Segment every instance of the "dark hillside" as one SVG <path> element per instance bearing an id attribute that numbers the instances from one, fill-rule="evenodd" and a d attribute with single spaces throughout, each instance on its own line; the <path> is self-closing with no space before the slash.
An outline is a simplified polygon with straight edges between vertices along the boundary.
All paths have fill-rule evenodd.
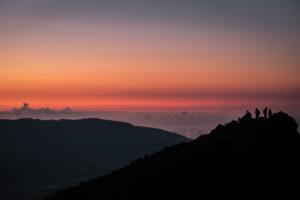
<path id="1" fill-rule="evenodd" d="M 191 197 L 207 194 L 212 195 L 218 194 L 246 192 L 242 195 L 259 194 L 259 191 L 267 191 L 268 187 L 273 194 L 286 187 L 299 189 L 300 183 L 299 159 L 300 155 L 300 136 L 297 131 L 297 125 L 293 119 L 284 113 L 280 112 L 269 118 L 249 119 L 244 118 L 238 121 L 233 121 L 225 125 L 219 125 L 207 135 L 201 136 L 194 141 L 169 147 L 148 157 L 134 161 L 128 166 L 109 175 L 82 183 L 78 186 L 57 192 L 49 199 L 54 200 L 81 199 L 159 199 L 163 198 L 170 199 L 195 199 Z"/>

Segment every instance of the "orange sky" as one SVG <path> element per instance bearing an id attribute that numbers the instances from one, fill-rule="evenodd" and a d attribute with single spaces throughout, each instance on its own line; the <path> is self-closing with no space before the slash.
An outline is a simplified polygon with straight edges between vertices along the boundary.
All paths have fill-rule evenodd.
<path id="1" fill-rule="evenodd" d="M 52 23 L 37 22 L 33 25 L 21 27 L 8 20 L 4 24 L 10 24 L 9 30 L 0 33 L 0 110 L 6 110 L 18 106 L 24 101 L 28 102 L 34 107 L 41 107 L 62 108 L 66 106 L 77 109 L 100 110 L 143 110 L 186 109 L 198 111 L 204 107 L 225 107 L 267 104 L 299 108 L 300 79 L 299 41 L 295 35 L 261 33 L 204 26 L 200 27 L 185 27 L 181 29 L 177 27 L 147 24 L 143 25 L 133 23 L 121 24 L 109 24 L 105 23 L 100 26 L 96 26 L 92 23 L 76 24 L 66 21 Z"/>

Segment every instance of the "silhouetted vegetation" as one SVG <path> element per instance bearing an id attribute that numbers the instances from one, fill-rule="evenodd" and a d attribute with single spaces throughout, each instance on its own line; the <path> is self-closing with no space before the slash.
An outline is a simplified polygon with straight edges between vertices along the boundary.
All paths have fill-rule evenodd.
<path id="1" fill-rule="evenodd" d="M 118 199 L 190 199 L 199 198 L 206 194 L 212 196 L 216 195 L 234 194 L 244 192 L 242 198 L 254 193 L 258 194 L 262 191 L 269 193 L 287 187 L 298 189 L 300 184 L 300 165 L 298 161 L 300 154 L 300 137 L 297 131 L 297 125 L 293 118 L 282 112 L 273 114 L 269 118 L 257 117 L 253 119 L 248 111 L 241 120 L 218 126 L 207 135 L 203 135 L 193 141 L 165 148 L 161 151 L 154 154 L 134 161 L 129 165 L 108 175 L 82 183 L 78 186 L 65 189 L 54 194 L 49 200 L 71 200 Z"/>

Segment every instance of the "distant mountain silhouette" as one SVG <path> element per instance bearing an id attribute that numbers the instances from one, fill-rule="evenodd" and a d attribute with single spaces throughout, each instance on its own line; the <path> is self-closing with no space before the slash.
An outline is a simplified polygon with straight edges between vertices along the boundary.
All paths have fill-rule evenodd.
<path id="1" fill-rule="evenodd" d="M 269 118 L 243 118 L 238 121 L 233 121 L 225 125 L 219 125 L 207 135 L 203 135 L 193 141 L 166 148 L 159 152 L 134 161 L 129 165 L 108 175 L 82 183 L 78 186 L 59 191 L 47 200 L 61 200 L 130 199 L 201 199 L 204 194 L 226 196 L 226 194 L 237 194 L 243 193 L 240 199 L 263 191 L 267 194 L 268 189 L 273 194 L 285 187 L 295 188 L 299 191 L 300 181 L 300 136 L 297 131 L 297 125 L 293 118 L 284 113 L 280 112 Z"/>
<path id="2" fill-rule="evenodd" d="M 81 181 L 106 174 L 129 163 L 130 161 L 159 150 L 166 146 L 172 145 L 188 141 L 185 137 L 158 129 L 134 126 L 128 123 L 96 119 L 68 120 L 44 120 L 21 119 L 17 120 L 0 120 L 0 156 L 1 160 L 0 169 L 0 200 L 7 200 L 5 199 L 13 200 L 34 199 L 42 197 L 52 193 L 57 190 L 64 187 L 77 184 Z M 24 104 L 24 110 L 28 108 Z"/>

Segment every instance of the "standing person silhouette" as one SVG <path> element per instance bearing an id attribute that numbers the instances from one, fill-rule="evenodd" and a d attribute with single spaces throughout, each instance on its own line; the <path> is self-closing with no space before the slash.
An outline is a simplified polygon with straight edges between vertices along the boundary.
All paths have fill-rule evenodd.
<path id="1" fill-rule="evenodd" d="M 267 118 L 268 108 L 266 106 L 264 110 L 263 109 L 264 118 Z"/>
<path id="2" fill-rule="evenodd" d="M 255 113 L 256 119 L 258 119 L 260 115 L 260 112 L 258 108 L 256 108 Z"/>
<path id="3" fill-rule="evenodd" d="M 269 109 L 268 114 L 269 119 L 271 116 L 272 118 L 273 113 L 271 109 Z"/>

